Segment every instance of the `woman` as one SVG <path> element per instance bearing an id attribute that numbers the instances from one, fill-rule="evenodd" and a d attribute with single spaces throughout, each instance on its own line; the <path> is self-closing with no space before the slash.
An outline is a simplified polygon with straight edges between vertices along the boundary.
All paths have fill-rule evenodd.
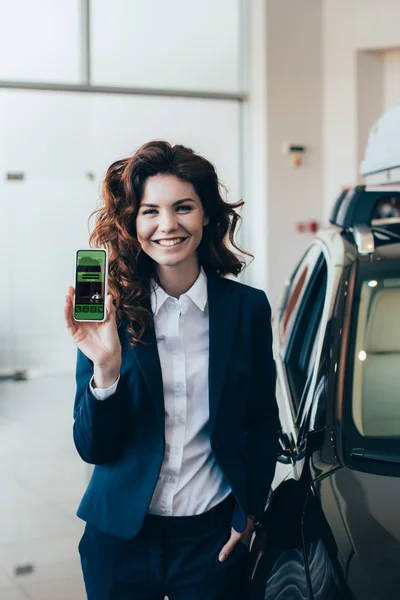
<path id="1" fill-rule="evenodd" d="M 103 323 L 76 323 L 72 317 L 74 289 L 70 286 L 64 309 L 67 326 L 78 349 L 74 419 L 74 442 L 82 459 L 96 466 L 77 513 L 87 524 L 79 547 L 88 600 L 162 600 L 166 594 L 170 600 L 243 600 L 250 541 L 255 523 L 262 515 L 275 468 L 278 424 L 269 304 L 264 292 L 225 278 L 240 272 L 245 264 L 227 247 L 227 239 L 239 251 L 233 237 L 239 217 L 234 210 L 244 203 L 230 204 L 223 201 L 214 165 L 186 147 L 156 140 L 144 145 L 131 157 L 116 162 L 108 169 L 103 186 L 104 205 L 97 210 L 97 223 L 88 243 L 109 248 L 109 294 L 106 300 L 107 320 Z"/>

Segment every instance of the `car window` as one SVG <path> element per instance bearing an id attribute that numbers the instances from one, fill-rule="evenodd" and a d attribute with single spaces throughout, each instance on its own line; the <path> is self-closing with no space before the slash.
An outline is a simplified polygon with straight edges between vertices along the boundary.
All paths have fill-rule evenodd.
<path id="1" fill-rule="evenodd" d="M 400 194 L 396 193 L 391 198 L 386 195 L 381 199 L 377 203 L 374 209 L 373 220 L 377 219 L 400 218 Z"/>
<path id="2" fill-rule="evenodd" d="M 314 243 L 307 251 L 296 268 L 291 278 L 286 293 L 282 308 L 279 317 L 280 349 L 283 354 L 286 350 L 286 348 L 301 302 L 306 288 L 318 260 L 321 255 L 321 248 Z"/>
<path id="3" fill-rule="evenodd" d="M 297 306 L 298 302 L 307 280 L 307 276 L 309 269 L 308 265 L 306 263 L 299 271 L 298 276 L 295 281 L 293 285 L 292 289 L 288 298 L 287 304 L 282 314 L 282 333 L 285 334 L 293 312 Z"/>
<path id="4" fill-rule="evenodd" d="M 400 277 L 393 276 L 380 278 L 366 278 L 361 282 L 359 305 L 356 318 L 356 326 L 352 391 L 352 415 L 355 426 L 362 436 L 375 438 L 400 437 L 400 303 Z"/>
<path id="5" fill-rule="evenodd" d="M 284 358 L 284 363 L 289 386 L 293 412 L 297 418 L 301 401 L 307 383 L 313 371 L 318 343 L 321 332 L 321 320 L 325 301 L 327 281 L 327 265 L 324 255 L 320 252 L 317 263 L 309 276 L 296 312 L 296 315 L 292 324 Z"/>

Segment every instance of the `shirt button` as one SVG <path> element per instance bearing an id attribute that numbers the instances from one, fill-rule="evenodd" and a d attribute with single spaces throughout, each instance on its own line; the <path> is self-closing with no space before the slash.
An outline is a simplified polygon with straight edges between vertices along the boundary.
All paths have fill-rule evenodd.
<path id="1" fill-rule="evenodd" d="M 176 389 L 178 390 L 182 390 L 184 386 L 184 383 L 180 381 L 176 383 Z"/>

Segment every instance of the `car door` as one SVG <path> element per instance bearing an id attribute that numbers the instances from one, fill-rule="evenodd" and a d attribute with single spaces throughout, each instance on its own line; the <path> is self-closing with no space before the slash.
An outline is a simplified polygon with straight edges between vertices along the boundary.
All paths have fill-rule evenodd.
<path id="1" fill-rule="evenodd" d="M 338 296 L 347 295 L 347 270 L 338 258 L 338 254 L 324 246 L 305 294 L 303 303 L 299 310 L 295 329 L 285 354 L 285 360 L 290 378 L 290 369 L 300 369 L 303 373 L 302 395 L 295 423 L 296 443 L 293 472 L 298 487 L 301 492 L 302 507 L 299 527 L 301 536 L 304 571 L 307 582 L 309 597 L 313 600 L 344 600 L 352 597 L 345 582 L 344 572 L 338 558 L 338 550 L 336 541 L 327 522 L 318 497 L 315 493 L 314 479 L 324 477 L 320 470 L 320 452 L 324 449 L 326 436 L 330 436 L 330 430 L 326 424 L 326 408 L 329 379 L 330 374 L 335 371 L 332 349 L 332 342 L 338 323 L 335 317 Z"/>
<path id="2" fill-rule="evenodd" d="M 400 368 L 400 260 L 386 259 L 382 250 L 382 258 L 374 261 L 364 261 L 354 266 L 349 282 L 347 299 L 344 303 L 344 315 L 342 321 L 343 337 L 337 358 L 338 369 L 335 416 L 332 429 L 335 445 L 334 450 L 341 467 L 319 476 L 315 482 L 316 496 L 338 546 L 338 556 L 345 572 L 347 584 L 356 600 L 384 600 L 397 597 L 400 584 L 400 530 L 397 503 L 400 493 L 400 442 L 399 378 Z M 318 467 L 321 472 L 325 467 L 320 460 Z"/>
<path id="3" fill-rule="evenodd" d="M 321 480 L 325 489 L 329 484 L 330 477 L 340 466 L 334 455 L 331 441 L 331 429 L 327 424 L 327 402 L 330 377 L 335 371 L 335 356 L 332 351 L 334 344 L 334 334 L 339 325 L 336 319 L 335 307 L 330 308 L 329 304 L 335 299 L 327 294 L 323 314 L 321 319 L 319 337 L 313 349 L 311 362 L 315 363 L 311 375 L 310 392 L 305 396 L 298 424 L 299 429 L 298 440 L 298 457 L 295 463 L 295 471 L 304 490 L 305 498 L 301 516 L 301 531 L 305 571 L 312 600 L 346 600 L 352 598 L 345 581 L 343 566 L 340 562 L 337 541 L 328 524 L 325 513 L 328 507 L 324 496 L 322 508 L 321 503 Z M 343 294 L 346 287 L 345 276 L 337 287 L 331 286 L 332 295 Z M 318 493 L 314 487 L 318 480 Z"/>
<path id="4" fill-rule="evenodd" d="M 282 439 L 285 455 L 291 457 L 292 471 L 285 481 L 277 483 L 265 516 L 262 528 L 255 541 L 253 553 L 257 558 L 251 584 L 251 598 L 267 600 L 286 598 L 305 600 L 311 598 L 302 539 L 302 518 L 310 481 L 301 477 L 303 458 L 299 452 L 299 427 L 307 406 L 306 398 L 311 390 L 312 375 L 318 351 L 327 284 L 327 261 L 321 244 L 315 243 L 305 255 L 293 275 L 280 310 L 276 329 L 276 358 L 278 365 L 278 401 L 280 409 L 283 434 Z"/>

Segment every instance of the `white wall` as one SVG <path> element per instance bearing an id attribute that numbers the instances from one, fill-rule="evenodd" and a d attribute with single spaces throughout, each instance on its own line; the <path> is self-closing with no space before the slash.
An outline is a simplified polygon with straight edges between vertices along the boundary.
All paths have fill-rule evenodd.
<path id="1" fill-rule="evenodd" d="M 357 105 L 356 112 L 357 156 L 356 161 L 358 166 L 364 159 L 364 155 L 371 127 L 376 121 L 384 109 L 384 68 L 383 53 L 379 51 L 363 50 L 356 51 L 356 101 Z M 356 176 L 361 184 L 363 178 Z"/>
<path id="2" fill-rule="evenodd" d="M 324 211 L 326 216 L 342 186 L 355 184 L 359 179 L 359 148 L 360 132 L 358 132 L 358 110 L 364 100 L 357 97 L 357 52 L 361 50 L 368 51 L 375 50 L 394 49 L 400 47 L 400 2 L 396 0 L 323 0 L 323 19 L 324 97 L 323 103 L 324 119 Z M 368 95 L 364 103 L 370 102 Z M 360 134 L 365 137 L 365 133 Z"/>
<path id="3" fill-rule="evenodd" d="M 392 105 L 396 101 L 400 100 L 400 49 L 383 52 L 383 87 L 384 85 L 383 94 L 383 103 L 385 109 Z M 400 43 L 400 34 L 399 36 L 399 45 Z"/>
<path id="4" fill-rule="evenodd" d="M 73 369 L 76 351 L 67 334 L 63 318 L 63 303 L 69 285 L 74 285 L 73 273 L 75 250 L 79 247 L 88 247 L 88 216 L 97 206 L 100 183 L 109 164 L 119 158 L 130 154 L 145 141 L 158 138 L 189 145 L 210 159 L 216 166 L 221 179 L 229 189 L 228 199 L 235 200 L 240 197 L 238 103 L 233 102 L 138 96 L 63 94 L 57 92 L 3 91 L 1 121 L 7 124 L 0 144 L 3 148 L 3 172 L 23 172 L 26 178 L 22 181 L 6 181 L 0 197 L 0 213 L 8 215 L 8 243 L 2 268 L 7 283 L 0 328 L 4 344 L 0 348 L 0 363 L 2 367 L 47 367 L 64 370 Z M 95 179 L 87 178 L 91 172 Z"/>
<path id="5" fill-rule="evenodd" d="M 321 5 L 320 0 L 267 0 L 267 75 L 268 97 L 267 103 L 268 141 L 268 213 L 267 229 L 268 247 L 268 291 L 274 308 L 282 292 L 284 283 L 310 242 L 310 235 L 296 233 L 296 222 L 320 218 L 322 214 L 322 114 Z M 282 146 L 284 142 L 306 146 L 303 165 L 297 168 L 292 166 L 289 156 L 282 153 Z"/>
<path id="6" fill-rule="evenodd" d="M 94 94 L 49 91 L 2 90 L 0 95 L 0 276 L 2 283 L 0 298 L 0 371 L 18 368 L 35 368 L 40 370 L 74 371 L 76 350 L 66 330 L 63 318 L 63 307 L 68 285 L 72 285 L 76 247 L 87 247 L 89 234 L 88 217 L 98 203 L 100 183 L 110 162 L 132 153 L 144 142 L 160 138 L 190 146 L 213 162 L 222 181 L 228 189 L 228 201 L 237 201 L 242 195 L 241 103 L 234 100 L 198 99 L 140 95 Z M 174 20 L 175 33 L 172 39 L 161 9 L 166 3 L 162 0 L 152 0 L 145 4 L 135 0 L 117 0 L 120 19 L 114 37 L 120 35 L 125 47 L 109 43 L 106 56 L 93 47 L 98 83 L 134 86 L 193 88 L 219 92 L 237 92 L 243 84 L 239 20 L 243 8 L 241 0 L 219 0 L 215 3 L 175 0 L 168 3 L 169 18 Z M 0 0 L 0 48 L 11 53 L 10 69 L 5 59 L 0 66 L 0 79 L 52 82 L 78 82 L 83 72 L 80 52 L 81 32 L 76 15 L 78 2 L 59 4 L 60 12 L 54 12 L 46 0 L 34 0 L 34 10 L 27 0 L 16 0 L 15 4 Z M 105 9 L 114 10 L 112 4 L 100 1 L 94 5 L 103 13 L 91 24 L 104 30 Z M 140 23 L 141 48 L 128 43 Z M 119 62 L 123 51 L 125 79 L 112 67 Z M 23 181 L 6 181 L 8 172 L 24 173 Z M 192 64 L 191 78 L 185 77 L 185 62 L 189 57 Z M 56 38 L 59 26 L 65 26 L 61 39 Z M 106 74 L 118 74 L 118 82 Z M 102 37 L 95 33 L 94 40 L 97 44 Z M 153 77 L 145 80 L 136 75 Z"/>
<path id="7" fill-rule="evenodd" d="M 265 0 L 250 0 L 248 54 L 245 58 L 248 62 L 248 82 L 249 100 L 242 108 L 243 122 L 242 120 L 243 145 L 241 154 L 244 184 L 243 192 L 245 203 L 242 215 L 243 219 L 243 232 L 241 240 L 243 247 L 254 255 L 255 259 L 244 272 L 242 279 L 245 282 L 269 292 L 268 279 L 269 262 L 268 257 L 268 204 L 267 200 L 268 192 L 267 183 L 268 179 L 267 156 L 268 149 L 267 136 L 267 59 L 266 55 L 267 47 L 267 29 L 266 4 Z"/>

